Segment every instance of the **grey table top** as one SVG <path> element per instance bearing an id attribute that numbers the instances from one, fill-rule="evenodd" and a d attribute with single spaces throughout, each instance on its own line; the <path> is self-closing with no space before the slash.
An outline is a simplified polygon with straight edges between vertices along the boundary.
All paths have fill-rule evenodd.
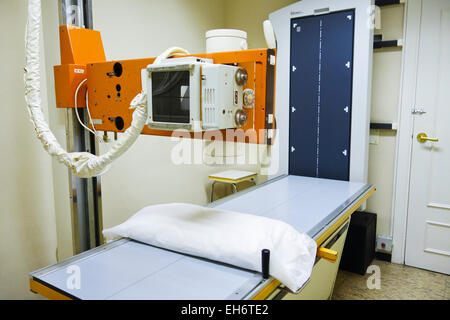
<path id="1" fill-rule="evenodd" d="M 269 181 L 261 185 L 248 189 L 244 193 L 239 193 L 215 202 L 210 205 L 216 208 L 253 214 L 283 221 L 294 227 L 297 231 L 308 234 L 311 238 L 317 238 L 319 232 L 348 206 L 371 187 L 367 184 L 334 180 L 321 179 L 297 176 L 284 176 L 277 179 Z"/>
<path id="2" fill-rule="evenodd" d="M 33 279 L 72 298 L 85 299 L 213 299 L 241 299 L 251 297 L 265 282 L 259 273 L 158 248 L 127 239 L 122 239 L 104 245 L 30 274 Z M 284 176 L 215 202 L 209 205 L 218 208 L 264 216 L 281 220 L 291 225 L 300 232 L 304 232 L 316 239 L 322 234 L 329 224 L 345 213 L 346 209 L 370 190 L 370 186 L 365 184 L 292 176 Z M 80 273 L 80 288 L 69 289 L 67 282 L 69 278 L 68 267 L 76 265 Z"/>

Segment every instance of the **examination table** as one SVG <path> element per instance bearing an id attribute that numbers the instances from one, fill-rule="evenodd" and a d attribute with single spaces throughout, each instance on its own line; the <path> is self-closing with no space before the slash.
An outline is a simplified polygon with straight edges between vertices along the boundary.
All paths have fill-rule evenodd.
<path id="1" fill-rule="evenodd" d="M 338 261 L 332 263 L 318 257 L 310 279 L 297 294 L 290 293 L 275 278 L 263 279 L 260 272 L 251 271 L 224 264 L 155 247 L 128 239 L 121 239 L 113 241 L 30 274 L 30 290 L 51 299 L 178 299 L 201 300 L 212 299 L 219 300 L 230 299 L 327 299 L 331 296 L 351 214 L 359 208 L 372 194 L 376 189 L 368 184 L 293 176 L 282 176 L 210 204 L 211 207 L 263 216 L 283 221 L 312 237 L 320 246 L 338 251 Z M 68 280 L 71 275 L 69 267 L 75 266 L 80 272 L 80 288 L 69 289 Z"/>

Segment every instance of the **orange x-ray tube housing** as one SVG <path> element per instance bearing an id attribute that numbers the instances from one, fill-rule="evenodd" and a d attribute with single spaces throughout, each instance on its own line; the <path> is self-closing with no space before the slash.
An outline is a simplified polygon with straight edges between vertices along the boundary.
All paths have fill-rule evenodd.
<path id="1" fill-rule="evenodd" d="M 97 131 L 118 132 L 124 132 L 131 124 L 133 110 L 129 109 L 130 103 L 137 94 L 142 91 L 141 78 L 141 70 L 152 64 L 155 58 L 113 61 L 109 62 L 105 61 L 100 34 L 96 31 L 77 28 L 60 27 L 61 39 L 62 66 L 55 67 L 55 74 L 57 106 L 69 108 L 74 106 L 75 89 L 83 79 L 87 77 L 88 102 L 90 114 L 94 120 L 95 127 Z M 256 49 L 250 50 L 204 54 L 192 54 L 192 56 L 212 59 L 215 64 L 231 64 L 246 68 L 248 75 L 248 81 L 245 88 L 253 89 L 255 93 L 255 106 L 246 110 L 248 118 L 246 125 L 237 130 L 245 132 L 245 142 L 264 144 L 272 144 L 272 137 L 268 131 L 274 129 L 275 53 L 273 49 Z M 192 138 L 219 139 L 224 139 L 237 141 L 236 135 L 230 134 L 230 130 L 236 133 L 236 129 L 222 130 L 222 134 L 218 135 L 208 130 L 208 135 L 191 133 Z M 160 130 L 150 129 L 146 125 L 141 134 L 171 136 L 173 132 L 168 130 Z M 78 98 L 80 108 L 86 105 L 81 92 Z M 73 75 L 75 69 L 87 71 L 83 74 Z M 64 97 L 64 103 L 59 101 L 59 97 Z M 229 134 L 227 138 L 226 130 Z"/>
<path id="2" fill-rule="evenodd" d="M 93 30 L 69 26 L 60 26 L 59 32 L 60 36 L 61 65 L 54 67 L 56 104 L 57 108 L 75 108 L 75 100 L 74 98 L 76 90 L 80 83 L 87 78 L 86 64 L 94 62 L 104 62 L 106 59 L 102 42 L 100 32 Z M 86 104 L 85 100 L 86 86 L 83 86 L 78 92 L 77 106 L 81 108 L 85 108 Z"/>

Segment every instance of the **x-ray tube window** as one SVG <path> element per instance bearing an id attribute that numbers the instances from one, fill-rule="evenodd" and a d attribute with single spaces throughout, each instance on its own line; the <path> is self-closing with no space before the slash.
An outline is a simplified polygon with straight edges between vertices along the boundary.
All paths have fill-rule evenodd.
<path id="1" fill-rule="evenodd" d="M 157 122 L 174 123 L 190 123 L 190 103 L 189 94 L 190 90 L 189 86 L 190 76 L 189 71 L 172 71 L 168 72 L 152 72 L 152 99 L 153 121 Z"/>

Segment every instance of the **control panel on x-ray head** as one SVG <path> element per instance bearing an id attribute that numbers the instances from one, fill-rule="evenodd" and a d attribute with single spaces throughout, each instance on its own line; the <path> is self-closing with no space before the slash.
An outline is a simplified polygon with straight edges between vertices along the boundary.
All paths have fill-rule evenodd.
<path id="1" fill-rule="evenodd" d="M 244 68 L 225 64 L 214 64 L 212 59 L 206 59 L 195 57 L 183 57 L 167 59 L 158 64 L 150 64 L 142 72 L 142 78 L 148 79 L 143 85 L 148 97 L 148 127 L 155 129 L 172 130 L 180 128 L 195 131 L 237 128 L 245 125 L 247 121 L 247 116 L 243 109 L 244 103 L 244 86 L 247 82 L 248 78 L 247 72 Z"/>

